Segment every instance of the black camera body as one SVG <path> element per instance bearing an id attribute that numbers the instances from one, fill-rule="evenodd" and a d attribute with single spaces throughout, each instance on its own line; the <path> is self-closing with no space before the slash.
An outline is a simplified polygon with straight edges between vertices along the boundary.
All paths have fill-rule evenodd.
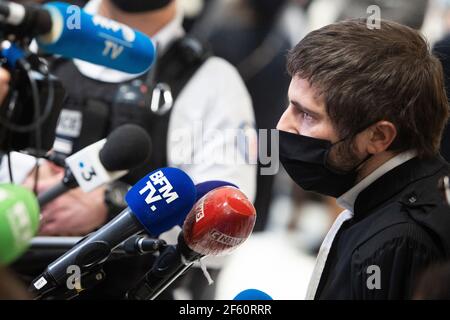
<path id="1" fill-rule="evenodd" d="M 21 63 L 18 62 L 14 68 L 9 68 L 12 78 L 10 86 L 10 91 L 3 104 L 0 108 L 0 151 L 4 152 L 15 151 L 27 151 L 31 154 L 37 156 L 41 156 L 52 148 L 55 138 L 55 134 L 57 123 L 65 95 L 65 91 L 60 81 L 55 77 L 46 73 L 47 68 L 46 64 L 39 58 L 35 54 L 22 59 Z M 33 80 L 36 85 L 39 105 L 36 109 L 31 82 Z M 39 146 L 37 146 L 36 133 L 40 132 Z"/>

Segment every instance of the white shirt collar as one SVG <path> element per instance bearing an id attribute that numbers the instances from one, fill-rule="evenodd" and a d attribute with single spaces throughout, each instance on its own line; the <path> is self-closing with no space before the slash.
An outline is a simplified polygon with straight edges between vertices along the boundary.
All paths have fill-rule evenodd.
<path id="1" fill-rule="evenodd" d="M 100 66 L 87 62 L 76 59 L 72 60 L 80 73 L 87 77 L 100 81 L 111 83 L 118 83 L 128 81 L 138 77 L 143 74 L 131 74 L 119 71 L 102 66 Z M 183 13 L 182 9 L 178 7 L 176 16 L 172 21 L 165 26 L 156 34 L 151 39 L 157 44 L 159 53 L 164 52 L 172 41 L 183 36 L 185 32 L 182 26 L 183 18 Z M 102 0 L 90 0 L 83 9 L 90 14 L 96 14 L 98 11 Z"/>
<path id="2" fill-rule="evenodd" d="M 410 150 L 401 153 L 386 162 L 362 180 L 352 188 L 345 193 L 340 197 L 337 200 L 338 205 L 352 212 L 353 212 L 354 208 L 354 204 L 358 196 L 362 191 L 379 178 L 396 167 L 402 164 L 415 157 L 416 157 L 417 153 L 415 150 Z"/>

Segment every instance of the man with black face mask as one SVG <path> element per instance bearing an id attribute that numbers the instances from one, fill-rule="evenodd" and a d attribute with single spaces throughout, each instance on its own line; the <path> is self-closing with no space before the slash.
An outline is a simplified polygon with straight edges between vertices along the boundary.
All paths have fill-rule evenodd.
<path id="1" fill-rule="evenodd" d="M 449 166 L 438 153 L 442 131 L 448 116 L 448 106 L 440 63 L 429 51 L 425 40 L 414 30 L 393 22 L 381 21 L 379 28 L 369 28 L 368 22 L 362 19 L 335 23 L 310 33 L 289 53 L 287 68 L 292 78 L 289 90 L 290 104 L 278 123 L 281 161 L 291 178 L 302 188 L 337 198 L 338 204 L 345 209 L 336 220 L 322 244 L 307 293 L 307 299 L 411 299 L 419 274 L 430 264 L 449 258 L 450 253 L 450 213 L 438 191 L 438 180 L 449 172 Z"/>

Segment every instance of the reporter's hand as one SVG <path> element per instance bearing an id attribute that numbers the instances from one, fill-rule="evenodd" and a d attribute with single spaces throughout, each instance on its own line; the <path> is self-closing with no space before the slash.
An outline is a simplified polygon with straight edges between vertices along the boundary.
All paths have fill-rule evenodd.
<path id="1" fill-rule="evenodd" d="M 49 161 L 45 161 L 44 163 L 39 166 L 39 182 L 37 189 L 38 194 L 45 190 L 47 184 L 42 182 L 48 179 L 52 178 L 56 179 L 56 176 L 61 179 L 57 182 L 61 181 L 64 175 L 64 168 L 58 166 Z M 30 190 L 33 190 L 35 181 L 35 177 L 36 169 L 33 169 L 28 175 L 24 181 L 22 185 Z"/>
<path id="2" fill-rule="evenodd" d="M 89 193 L 84 193 L 80 188 L 76 188 L 59 197 L 41 209 L 41 222 L 39 235 L 52 236 L 81 236 L 91 232 L 107 221 L 107 209 L 104 200 L 104 188 L 100 188 Z M 39 194 L 51 188 L 62 181 L 65 170 L 47 161 L 39 168 L 39 180 L 37 188 Z M 34 182 L 34 172 L 29 174 L 24 184 L 28 188 L 33 188 Z"/>
<path id="3" fill-rule="evenodd" d="M 8 71 L 2 68 L 0 68 L 0 104 L 3 103 L 4 98 L 5 98 L 9 91 L 9 87 L 10 75 Z"/>
<path id="4" fill-rule="evenodd" d="M 104 188 L 100 188 L 88 193 L 83 192 L 80 188 L 76 188 L 59 197 L 44 207 L 41 212 L 42 216 L 39 234 L 45 236 L 82 236 L 91 232 L 106 222 L 107 218 L 107 209 L 104 200 Z"/>

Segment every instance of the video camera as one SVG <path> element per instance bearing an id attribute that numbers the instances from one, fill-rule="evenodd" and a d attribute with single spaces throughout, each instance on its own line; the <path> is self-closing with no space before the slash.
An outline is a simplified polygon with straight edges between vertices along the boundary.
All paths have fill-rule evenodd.
<path id="1" fill-rule="evenodd" d="M 32 28 L 10 26 L 3 18 L 7 13 L 2 10 L 4 6 L 0 6 L 0 21 L 4 21 L 0 26 L 0 40 L 2 44 L 0 55 L 0 66 L 8 70 L 11 74 L 10 91 L 0 107 L 0 151 L 6 153 L 12 151 L 27 151 L 31 154 L 40 157 L 52 148 L 55 137 L 55 131 L 64 98 L 65 92 L 60 81 L 49 73 L 47 61 L 29 50 L 31 39 L 40 31 Z"/>

